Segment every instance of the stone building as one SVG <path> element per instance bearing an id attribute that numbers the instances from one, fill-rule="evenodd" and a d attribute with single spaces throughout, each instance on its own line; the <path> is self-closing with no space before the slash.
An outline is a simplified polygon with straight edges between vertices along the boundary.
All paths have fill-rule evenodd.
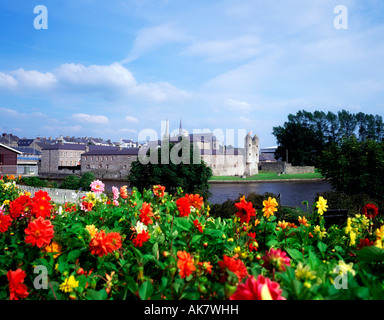
<path id="1" fill-rule="evenodd" d="M 0 143 L 0 175 L 16 175 L 17 173 L 17 156 L 22 153 L 21 152 L 13 148 L 6 145 L 4 145 Z"/>
<path id="2" fill-rule="evenodd" d="M 129 173 L 132 162 L 138 159 L 139 148 L 106 147 L 100 147 L 94 148 L 87 147 L 86 151 L 81 154 L 81 173 L 90 172 L 94 173 L 97 178 L 112 179 L 118 179 L 126 177 Z"/>

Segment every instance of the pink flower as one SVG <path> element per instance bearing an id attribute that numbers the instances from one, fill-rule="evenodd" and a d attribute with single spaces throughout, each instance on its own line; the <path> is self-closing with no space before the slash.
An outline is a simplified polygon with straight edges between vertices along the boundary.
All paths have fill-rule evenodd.
<path id="1" fill-rule="evenodd" d="M 282 251 L 280 250 L 282 249 L 276 249 L 271 248 L 268 253 L 268 250 L 263 258 L 264 262 L 263 267 L 271 271 L 274 269 L 277 271 L 284 271 L 286 270 L 285 266 L 290 266 L 290 258 L 288 257 L 286 252 Z"/>
<path id="2" fill-rule="evenodd" d="M 237 286 L 237 290 L 230 298 L 230 300 L 287 300 L 281 295 L 282 291 L 279 284 L 270 280 L 270 279 L 263 276 L 259 275 L 256 281 L 255 276 L 248 277 L 244 284 L 240 284 Z"/>
<path id="3" fill-rule="evenodd" d="M 119 197 L 120 193 L 118 188 L 114 186 L 112 186 L 113 198 L 113 200 L 117 200 Z"/>
<path id="4" fill-rule="evenodd" d="M 92 191 L 97 194 L 101 194 L 104 190 L 105 185 L 99 180 L 96 180 L 92 182 L 90 186 Z"/>

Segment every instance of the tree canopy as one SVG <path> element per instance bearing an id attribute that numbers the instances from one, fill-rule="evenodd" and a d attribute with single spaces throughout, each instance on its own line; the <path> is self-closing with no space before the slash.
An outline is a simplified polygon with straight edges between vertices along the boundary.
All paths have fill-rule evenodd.
<path id="1" fill-rule="evenodd" d="M 150 156 L 149 152 L 154 152 L 149 162 L 148 158 L 144 161 L 140 158 L 132 163 L 130 172 L 128 179 L 131 187 L 136 187 L 141 191 L 144 189 L 149 189 L 158 184 L 165 186 L 167 191 L 174 194 L 180 186 L 185 193 L 198 193 L 206 199 L 210 196 L 208 181 L 212 175 L 212 170 L 201 160 L 199 151 L 196 149 L 197 147 L 187 141 L 182 140 L 177 143 L 171 143 L 155 150 L 148 150 L 147 157 Z M 198 155 L 198 161 L 196 161 L 196 155 Z"/>
<path id="2" fill-rule="evenodd" d="M 375 141 L 384 141 L 384 124 L 381 116 L 377 115 L 365 114 L 361 112 L 354 114 L 342 109 L 336 114 L 330 111 L 326 113 L 322 111 L 309 112 L 304 110 L 300 110 L 294 115 L 289 113 L 288 120 L 282 126 L 274 127 L 272 132 L 275 136 L 279 145 L 276 151 L 276 157 L 295 165 L 315 165 L 318 158 L 321 152 L 333 144 L 339 145 L 344 139 L 352 136 L 356 137 L 357 141 L 364 141 L 367 139 Z M 288 153 L 288 160 L 286 158 Z"/>

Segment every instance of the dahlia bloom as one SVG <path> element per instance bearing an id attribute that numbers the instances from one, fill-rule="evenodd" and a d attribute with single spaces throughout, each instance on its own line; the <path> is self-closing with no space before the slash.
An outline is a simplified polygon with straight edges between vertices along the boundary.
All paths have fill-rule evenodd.
<path id="1" fill-rule="evenodd" d="M 155 196 L 159 197 L 163 197 L 165 193 L 165 186 L 158 185 L 154 185 L 156 186 L 153 186 L 153 192 Z"/>
<path id="2" fill-rule="evenodd" d="M 179 212 L 180 217 L 182 217 L 189 216 L 190 212 L 191 212 L 190 207 L 189 199 L 186 197 L 182 197 L 184 198 L 178 198 L 180 199 L 176 200 L 176 204 Z"/>
<path id="3" fill-rule="evenodd" d="M 33 198 L 33 199 L 31 207 L 31 212 L 34 217 L 39 218 L 37 217 L 41 217 L 45 218 L 50 217 L 52 208 L 53 208 L 50 202 L 44 197 L 40 198 Z"/>
<path id="4" fill-rule="evenodd" d="M 285 266 L 290 266 L 290 258 L 286 255 L 288 254 L 280 249 L 274 249 L 272 248 L 268 251 L 266 251 L 266 255 L 262 257 L 262 258 L 264 262 L 263 267 L 271 271 L 275 269 L 278 271 L 284 271 L 286 270 Z"/>
<path id="5" fill-rule="evenodd" d="M 29 196 L 25 195 L 21 195 L 16 199 L 9 203 L 9 209 L 10 215 L 12 219 L 15 219 L 24 214 L 28 212 L 30 207 L 32 204 L 31 198 Z"/>
<path id="6" fill-rule="evenodd" d="M 117 200 L 119 197 L 119 189 L 117 187 L 113 186 L 112 185 L 113 200 Z"/>
<path id="7" fill-rule="evenodd" d="M 325 211 L 327 211 L 328 206 L 327 204 L 327 200 L 325 199 L 321 196 L 320 196 L 318 201 L 315 203 L 317 204 L 316 207 L 318 208 L 318 212 L 321 216 Z"/>
<path id="8" fill-rule="evenodd" d="M 142 221 L 145 225 L 152 224 L 153 224 L 153 220 L 150 218 L 154 216 L 152 209 L 153 210 L 150 203 L 143 202 L 142 209 L 140 209 L 140 213 L 141 213 L 139 216 L 141 223 Z"/>
<path id="9" fill-rule="evenodd" d="M 203 233 L 203 228 L 201 224 L 198 220 L 199 219 L 195 219 L 193 222 L 195 227 L 202 233 Z"/>
<path id="10" fill-rule="evenodd" d="M 262 210 L 264 213 L 263 215 L 267 218 L 269 218 L 272 214 L 273 216 L 275 211 L 276 213 L 278 204 L 275 198 L 273 198 L 269 197 L 268 200 L 264 200 L 263 202 L 263 206 L 264 206 Z"/>
<path id="11" fill-rule="evenodd" d="M 104 191 L 105 187 L 104 182 L 103 184 L 100 180 L 96 180 L 94 181 L 90 184 L 91 190 L 92 191 L 96 194 L 100 194 Z"/>
<path id="12" fill-rule="evenodd" d="M 65 292 L 72 292 L 75 287 L 76 289 L 79 285 L 79 281 L 76 281 L 74 276 L 72 274 L 70 277 L 65 279 L 65 281 L 61 284 L 60 285 L 59 289 Z"/>
<path id="13" fill-rule="evenodd" d="M 54 233 L 53 225 L 50 221 L 40 217 L 30 222 L 28 226 L 24 231 L 26 235 L 25 242 L 30 244 L 35 245 L 40 248 L 44 245 L 48 245 L 53 237 Z"/>
<path id="14" fill-rule="evenodd" d="M 190 255 L 190 254 L 185 251 L 177 251 L 177 256 L 179 259 L 177 263 L 177 267 L 179 268 L 179 274 L 181 278 L 184 278 L 192 274 L 192 272 L 196 270 L 193 260 Z"/>
<path id="15" fill-rule="evenodd" d="M 150 238 L 149 233 L 147 231 L 143 230 L 142 232 L 137 234 L 136 236 L 132 241 L 135 247 L 141 247 L 145 241 L 146 243 Z"/>
<path id="16" fill-rule="evenodd" d="M 101 257 L 108 254 L 109 253 L 120 248 L 122 244 L 121 235 L 117 232 L 111 232 L 107 234 L 106 234 L 104 230 L 100 230 L 102 231 L 97 232 L 91 239 L 90 243 L 89 243 L 91 254 L 95 254 Z"/>
<path id="17" fill-rule="evenodd" d="M 188 200 L 191 207 L 192 206 L 196 209 L 200 210 L 203 204 L 203 197 L 202 197 L 198 194 L 192 194 L 188 195 L 185 196 L 188 196 Z"/>
<path id="18" fill-rule="evenodd" d="M 51 199 L 48 193 L 48 192 L 42 190 L 38 190 L 40 191 L 35 192 L 34 197 L 34 199 L 40 199 L 46 201 L 51 201 Z"/>
<path id="19" fill-rule="evenodd" d="M 27 286 L 23 283 L 26 276 L 26 272 L 21 269 L 17 269 L 16 271 L 9 270 L 7 274 L 7 277 L 9 282 L 10 300 L 19 300 L 19 298 L 26 298 L 29 294 L 27 290 Z"/>
<path id="20" fill-rule="evenodd" d="M 242 260 L 238 259 L 236 259 L 237 254 L 233 257 L 229 257 L 225 255 L 223 255 L 223 260 L 218 262 L 219 267 L 222 269 L 226 269 L 236 274 L 238 278 L 239 282 L 244 278 L 249 275 L 247 269 Z"/>
<path id="21" fill-rule="evenodd" d="M 128 197 L 127 186 L 122 186 L 120 189 L 120 197 L 124 199 L 127 199 Z"/>
<path id="22" fill-rule="evenodd" d="M 12 221 L 12 219 L 10 215 L 5 215 L 4 213 L 3 206 L 4 206 L 3 204 L 0 208 L 0 232 L 2 233 L 7 231 L 9 226 L 11 225 Z"/>
<path id="23" fill-rule="evenodd" d="M 305 216 L 301 217 L 300 215 L 298 218 L 299 223 L 307 227 L 309 227 L 309 225 L 308 221 Z"/>
<path id="24" fill-rule="evenodd" d="M 240 218 L 240 223 L 248 223 L 253 215 L 254 217 L 255 215 L 256 209 L 253 208 L 253 206 L 252 202 L 246 202 L 244 195 L 240 200 L 240 202 L 239 203 L 235 203 L 235 207 L 239 210 L 236 214 L 236 216 Z"/>
<path id="25" fill-rule="evenodd" d="M 270 279 L 263 276 L 259 275 L 256 280 L 254 276 L 248 277 L 244 284 L 239 284 L 236 291 L 230 298 L 230 300 L 287 300 L 281 295 L 282 291 L 280 288 L 280 285 L 276 282 L 271 281 Z"/>
<path id="26" fill-rule="evenodd" d="M 368 204 L 363 207 L 363 213 L 367 218 L 372 219 L 376 217 L 378 213 L 378 208 L 373 204 Z"/>

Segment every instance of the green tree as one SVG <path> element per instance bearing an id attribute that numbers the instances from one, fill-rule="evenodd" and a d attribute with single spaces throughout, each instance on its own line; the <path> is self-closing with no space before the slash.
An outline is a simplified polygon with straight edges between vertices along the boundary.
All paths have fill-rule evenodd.
<path id="1" fill-rule="evenodd" d="M 90 184 L 95 180 L 95 175 L 91 172 L 85 172 L 81 177 L 79 181 L 79 189 L 80 187 L 83 191 L 87 191 L 91 190 Z"/>
<path id="2" fill-rule="evenodd" d="M 330 182 L 333 188 L 337 191 L 344 192 L 351 195 L 361 193 L 365 193 L 375 197 L 382 198 L 384 193 L 384 142 L 379 142 L 369 139 L 360 142 L 354 135 L 349 137 L 345 137 L 339 145 L 333 144 L 325 150 L 322 153 L 318 160 L 318 166 L 319 170 Z"/>
<path id="3" fill-rule="evenodd" d="M 79 189 L 79 185 L 80 179 L 78 176 L 74 175 L 70 175 L 65 177 L 61 185 L 60 186 L 61 189 L 68 189 L 75 190 Z"/>
<path id="4" fill-rule="evenodd" d="M 144 189 L 149 189 L 158 184 L 165 186 L 167 191 L 171 193 L 176 193 L 178 187 L 181 187 L 185 193 L 198 193 L 206 199 L 210 196 L 208 179 L 212 176 L 212 170 L 201 159 L 197 147 L 185 140 L 182 140 L 176 144 L 170 143 L 169 146 L 165 143 L 161 148 L 149 150 L 145 157 L 152 157 L 151 160 L 140 158 L 132 163 L 130 173 L 127 177 L 131 187 L 136 187 L 141 191 Z M 151 156 L 149 152 L 153 152 Z"/>

